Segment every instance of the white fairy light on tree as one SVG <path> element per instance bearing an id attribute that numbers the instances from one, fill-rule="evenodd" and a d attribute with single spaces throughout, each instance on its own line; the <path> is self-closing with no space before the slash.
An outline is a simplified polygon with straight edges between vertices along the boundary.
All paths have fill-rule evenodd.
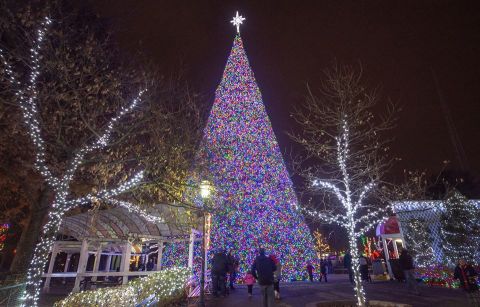
<path id="1" fill-rule="evenodd" d="M 433 264 L 434 259 L 434 253 L 432 245 L 432 240 L 430 232 L 429 226 L 425 220 L 421 218 L 413 218 L 403 223 L 404 227 L 404 234 L 406 243 L 409 250 L 413 257 L 415 264 L 419 267 L 426 267 Z"/>
<path id="2" fill-rule="evenodd" d="M 40 73 L 40 55 L 42 46 L 48 27 L 52 22 L 47 16 L 42 22 L 36 33 L 34 44 L 30 50 L 30 69 L 28 83 L 22 89 L 22 82 L 16 79 L 13 70 L 0 48 L 0 60 L 3 64 L 6 75 L 16 95 L 27 129 L 35 150 L 35 166 L 50 187 L 54 192 L 54 199 L 49 211 L 47 223 L 43 227 L 43 232 L 39 242 L 36 246 L 33 257 L 27 275 L 27 286 L 23 298 L 23 306 L 37 306 L 40 292 L 41 276 L 47 261 L 47 256 L 51 249 L 65 213 L 69 210 L 83 204 L 90 203 L 94 198 L 103 200 L 108 203 L 124 207 L 147 218 L 149 213 L 132 204 L 114 199 L 113 198 L 131 189 L 141 183 L 144 174 L 142 170 L 131 178 L 117 187 L 109 190 L 103 190 L 95 194 L 77 199 L 71 199 L 70 185 L 79 166 L 85 162 L 85 156 L 94 151 L 102 149 L 109 145 L 111 136 L 115 126 L 126 114 L 130 112 L 140 103 L 145 90 L 141 90 L 131 103 L 121 108 L 116 116 L 109 121 L 104 132 L 98 136 L 91 144 L 83 146 L 74 156 L 68 164 L 67 168 L 63 175 L 54 176 L 46 161 L 46 150 L 41 127 L 37 98 L 38 94 L 37 85 L 37 80 Z M 162 222 L 160 218 L 149 217 L 149 221 Z"/>
<path id="3" fill-rule="evenodd" d="M 480 260 L 479 242 L 480 244 L 480 226 L 479 222 L 480 210 L 475 203 L 470 201 L 455 189 L 446 199 L 444 203 L 444 213 L 443 211 L 440 218 L 441 224 L 441 228 L 440 233 L 442 241 L 442 248 L 446 262 L 451 266 L 455 266 L 459 259 L 464 259 L 473 262 Z"/>
<path id="4" fill-rule="evenodd" d="M 322 91 L 322 97 L 316 98 L 311 91 L 303 110 L 298 110 L 293 116 L 302 129 L 302 134 L 291 134 L 291 137 L 305 148 L 307 155 L 294 163 L 298 173 L 310 184 L 306 188 L 313 194 L 321 193 L 324 197 L 321 202 L 310 207 L 300 208 L 308 215 L 323 222 L 337 224 L 347 231 L 352 259 L 352 266 L 354 281 L 354 288 L 358 306 L 366 306 L 366 298 L 361 279 L 359 260 L 359 252 L 357 243 L 360 237 L 373 227 L 387 218 L 389 208 L 381 176 L 389 167 L 393 161 L 386 156 L 388 140 L 380 139 L 380 133 L 393 127 L 395 108 L 390 108 L 387 113 L 379 122 L 375 122 L 371 109 L 378 100 L 373 93 L 368 93 L 360 83 L 360 75 L 348 67 L 336 67 L 332 70 L 325 72 L 326 79 Z M 321 179 L 317 177 L 321 174 L 328 174 L 331 179 Z M 317 164 L 311 164 L 315 160 L 321 161 Z M 304 162 L 310 166 L 303 167 Z"/>

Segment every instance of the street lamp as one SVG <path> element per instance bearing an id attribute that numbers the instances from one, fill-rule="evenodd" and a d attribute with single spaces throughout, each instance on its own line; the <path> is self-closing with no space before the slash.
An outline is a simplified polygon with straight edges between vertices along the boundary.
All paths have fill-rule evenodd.
<path id="1" fill-rule="evenodd" d="M 200 185 L 200 194 L 203 200 L 203 208 L 202 212 L 203 218 L 202 249 L 202 257 L 203 257 L 202 261 L 200 279 L 200 293 L 199 306 L 204 307 L 205 303 L 204 299 L 205 295 L 204 291 L 205 285 L 205 274 L 207 258 L 206 255 L 206 231 L 207 213 L 206 202 L 211 197 L 212 187 L 209 181 L 203 180 Z"/>
<path id="2" fill-rule="evenodd" d="M 203 199 L 207 199 L 210 197 L 211 193 L 212 187 L 209 181 L 205 180 L 203 180 L 200 185 L 200 194 Z"/>

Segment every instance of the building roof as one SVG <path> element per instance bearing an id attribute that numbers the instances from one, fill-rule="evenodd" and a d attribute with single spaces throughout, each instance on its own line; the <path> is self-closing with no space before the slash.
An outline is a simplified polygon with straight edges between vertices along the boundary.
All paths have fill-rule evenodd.
<path id="1" fill-rule="evenodd" d="M 91 211 L 66 217 L 63 222 L 60 228 L 60 234 L 71 236 L 79 240 L 84 238 L 113 239 L 125 239 L 129 237 L 149 238 L 160 237 L 170 237 L 186 235 L 172 223 L 164 222 L 154 223 L 147 220 L 142 216 L 123 207 L 116 207 L 103 210 Z M 149 208 L 149 214 L 160 217 L 165 210 L 165 205 L 159 205 L 154 208 Z"/>
<path id="2" fill-rule="evenodd" d="M 378 224 L 376 230 L 376 235 L 378 236 L 388 234 L 396 234 L 400 233 L 400 229 L 397 217 L 395 216 L 390 216 L 386 222 Z"/>

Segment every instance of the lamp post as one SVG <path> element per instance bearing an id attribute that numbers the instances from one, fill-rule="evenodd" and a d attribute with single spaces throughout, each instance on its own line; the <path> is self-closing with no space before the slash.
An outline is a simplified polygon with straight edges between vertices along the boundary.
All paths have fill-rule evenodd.
<path id="1" fill-rule="evenodd" d="M 206 256 L 206 217 L 207 213 L 206 202 L 210 198 L 212 187 L 209 182 L 204 180 L 200 185 L 200 194 L 203 200 L 203 208 L 202 213 L 203 217 L 202 224 L 203 229 L 202 236 L 202 261 L 200 279 L 200 297 L 198 306 L 205 307 L 205 303 L 204 299 L 205 295 L 204 291 L 205 285 L 205 274 L 207 257 Z"/>

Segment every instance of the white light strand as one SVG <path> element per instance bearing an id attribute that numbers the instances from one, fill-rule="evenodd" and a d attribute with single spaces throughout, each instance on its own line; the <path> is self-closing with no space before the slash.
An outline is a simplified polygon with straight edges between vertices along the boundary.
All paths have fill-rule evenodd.
<path id="1" fill-rule="evenodd" d="M 136 213 L 148 221 L 154 223 L 165 223 L 165 221 L 163 218 L 155 216 L 152 215 L 145 210 L 140 207 L 139 205 L 130 203 L 130 202 L 123 201 L 110 198 L 106 198 L 105 201 L 115 206 L 121 207 L 126 209 L 130 212 Z"/>
<path id="2" fill-rule="evenodd" d="M 390 206 L 385 207 L 387 208 L 380 208 L 374 211 L 372 211 L 368 210 L 367 213 L 360 217 L 356 219 L 357 224 L 366 223 L 373 218 L 378 218 L 378 216 L 384 216 L 379 218 L 383 218 L 388 215 L 388 208 L 389 210 Z"/>
<path id="3" fill-rule="evenodd" d="M 91 291 L 86 291 L 78 293 L 72 293 L 62 300 L 54 304 L 55 307 L 71 307 L 84 306 L 88 307 L 99 306 L 139 306 L 140 302 L 149 303 L 170 301 L 184 291 L 191 277 L 191 272 L 190 268 L 174 267 L 153 273 L 146 277 L 142 277 L 131 281 L 127 284 L 118 287 L 102 288 Z M 145 302 L 146 297 L 149 301 Z"/>
<path id="4" fill-rule="evenodd" d="M 314 218 L 317 218 L 324 221 L 328 223 L 334 223 L 343 227 L 347 227 L 348 223 L 346 221 L 346 217 L 341 215 L 336 215 L 334 216 L 325 212 L 321 211 L 318 211 L 302 207 L 300 209 L 303 213 L 308 215 Z"/>
<path id="5" fill-rule="evenodd" d="M 343 214 L 334 215 L 330 213 L 303 208 L 301 210 L 311 216 L 329 223 L 335 223 L 346 229 L 348 234 L 350 251 L 352 258 L 352 266 L 354 281 L 354 288 L 358 306 L 366 306 L 366 300 L 365 294 L 361 279 L 359 259 L 359 254 L 357 244 L 357 239 L 369 230 L 388 218 L 387 212 L 389 207 L 378 209 L 371 212 L 368 208 L 366 213 L 361 212 L 368 207 L 362 205 L 368 194 L 376 188 L 377 184 L 373 181 L 363 186 L 355 202 L 353 199 L 354 194 L 351 189 L 351 178 L 348 172 L 347 163 L 349 159 L 349 130 L 346 117 L 342 120 L 341 127 L 342 134 L 336 138 L 336 149 L 337 163 L 342 177 L 341 181 L 342 187 L 340 188 L 334 184 L 325 180 L 315 179 L 311 182 L 313 187 L 318 187 L 335 196 L 340 202 L 344 210 Z"/>
<path id="6" fill-rule="evenodd" d="M 345 187 L 345 201 L 343 204 L 346 210 L 348 225 L 347 229 L 349 237 L 350 252 L 352 257 L 352 267 L 355 286 L 354 287 L 358 306 L 365 306 L 366 302 L 365 294 L 361 279 L 360 271 L 359 258 L 357 243 L 356 228 L 357 224 L 354 217 L 355 213 L 355 209 L 352 203 L 352 197 L 350 187 L 350 178 L 348 173 L 346 164 L 348 160 L 349 152 L 349 131 L 346 118 L 342 122 L 342 134 L 340 138 L 337 138 L 337 159 L 343 178 L 343 183 Z"/>
<path id="7" fill-rule="evenodd" d="M 362 204 L 365 198 L 368 194 L 376 185 L 376 183 L 375 182 L 371 182 L 364 187 L 363 188 L 361 193 L 360 194 L 356 203 L 356 207 L 358 208 L 361 207 Z"/>
<path id="8" fill-rule="evenodd" d="M 480 257 L 480 230 L 479 221 L 480 211 L 474 203 L 470 202 L 460 193 L 455 191 L 452 196 L 448 197 L 445 202 L 445 210 L 441 215 L 441 227 L 440 232 L 442 243 L 443 253 L 446 261 L 450 266 L 454 266 L 459 259 L 464 259 L 470 262 L 478 261 Z"/>
<path id="9" fill-rule="evenodd" d="M 458 213 L 450 214 L 448 212 L 452 205 L 452 196 L 444 200 L 424 200 L 420 201 L 410 200 L 393 202 L 393 208 L 402 223 L 400 225 L 405 236 L 407 246 L 412 252 L 412 254 L 418 266 L 427 266 L 436 263 L 446 263 L 453 267 L 458 259 L 463 257 L 477 263 L 480 262 L 480 249 L 474 250 L 474 248 L 480 246 L 480 229 L 478 228 L 480 216 L 480 202 L 475 200 L 470 200 L 464 199 L 464 204 L 456 208 L 462 208 L 469 217 L 458 218 Z M 444 228 L 448 224 L 454 227 L 455 233 Z M 457 241 L 456 247 L 450 246 Z M 465 243 L 459 244 L 459 240 Z"/>
<path id="10" fill-rule="evenodd" d="M 96 139 L 96 141 L 92 144 L 84 146 L 75 156 L 75 157 L 71 162 L 67 172 L 65 174 L 62 179 L 63 183 L 68 185 L 73 179 L 73 177 L 78 167 L 83 161 L 85 155 L 95 150 L 101 149 L 105 147 L 109 144 L 109 140 L 116 123 L 126 114 L 132 111 L 138 104 L 141 100 L 142 95 L 147 91 L 145 90 L 141 90 L 128 106 L 121 108 L 119 114 L 110 120 L 104 133 Z"/>
<path id="11" fill-rule="evenodd" d="M 43 139 L 41 136 L 41 130 L 38 118 L 38 112 L 36 102 L 38 94 L 36 82 L 40 72 L 39 54 L 41 49 L 48 26 L 51 24 L 51 20 L 46 16 L 38 29 L 34 45 L 30 50 L 30 65 L 31 70 L 29 76 L 29 81 L 26 90 L 20 89 L 21 82 L 16 79 L 12 68 L 3 55 L 3 50 L 0 49 L 0 56 L 2 61 L 6 68 L 5 69 L 9 81 L 14 89 L 16 88 L 16 95 L 21 109 L 24 120 L 35 148 L 35 166 L 46 180 L 49 185 L 54 188 L 61 182 L 52 174 L 46 163 L 46 153 Z"/>
<path id="12" fill-rule="evenodd" d="M 356 237 L 359 238 L 363 235 L 368 231 L 381 223 L 384 223 L 389 217 L 385 215 L 386 216 L 378 217 L 375 219 L 371 220 L 365 225 L 363 227 L 356 231 Z"/>
<path id="13" fill-rule="evenodd" d="M 408 247 L 409 251 L 413 257 L 416 265 L 423 268 L 430 266 L 434 264 L 434 252 L 433 248 L 431 244 L 432 239 L 431 238 L 429 226 L 424 219 L 413 218 L 413 219 L 403 222 L 402 223 L 402 230 L 404 234 L 404 238 Z"/>
<path id="14" fill-rule="evenodd" d="M 333 184 L 327 181 L 318 179 L 314 179 L 312 183 L 313 186 L 331 190 L 336 197 L 338 198 L 341 203 L 345 203 L 347 201 L 346 200 L 342 194 L 342 191 L 337 187 Z"/>
<path id="15" fill-rule="evenodd" d="M 83 197 L 72 200 L 66 202 L 66 205 L 71 208 L 81 205 L 85 205 L 90 203 L 96 199 L 108 199 L 117 196 L 126 192 L 139 185 L 143 179 L 144 171 L 139 171 L 141 172 L 136 173 L 133 177 L 123 183 L 119 186 L 115 188 L 107 190 L 103 190 L 95 194 L 96 195 L 89 194 Z"/>

